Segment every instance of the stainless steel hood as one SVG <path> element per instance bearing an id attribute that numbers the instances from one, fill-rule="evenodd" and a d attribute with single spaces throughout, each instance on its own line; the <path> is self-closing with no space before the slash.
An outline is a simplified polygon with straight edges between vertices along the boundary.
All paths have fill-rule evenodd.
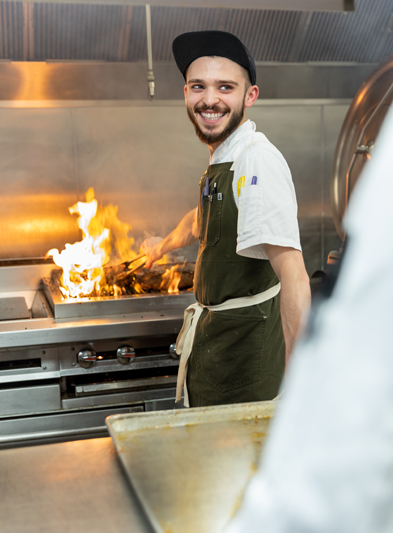
<path id="1" fill-rule="evenodd" d="M 257 0 L 246 0 L 245 4 L 234 5 L 233 0 L 221 3 L 221 7 L 213 7 L 215 2 L 208 0 L 199 2 L 187 0 L 188 5 L 179 5 L 159 5 L 161 1 L 151 6 L 152 45 L 154 67 L 163 62 L 173 62 L 171 44 L 176 35 L 184 31 L 220 29 L 234 33 L 247 45 L 256 62 L 302 63 L 311 62 L 378 63 L 393 52 L 391 4 L 385 0 L 356 0 L 356 11 L 317 11 L 322 2 L 312 2 L 309 12 L 301 9 L 311 1 L 290 2 L 286 0 L 270 1 L 272 9 L 261 9 L 264 3 Z M 83 2 L 0 2 L 0 61 L 97 61 L 138 63 L 147 59 L 146 19 L 145 6 L 132 4 L 134 0 L 109 3 L 87 0 Z M 259 5 L 253 9 L 247 5 L 249 1 Z M 288 9 L 281 8 L 285 3 Z"/>
<path id="2" fill-rule="evenodd" d="M 134 5 L 138 6 L 143 5 L 183 7 L 200 7 L 250 9 L 298 10 L 313 11 L 352 11 L 356 8 L 354 0 L 243 0 L 240 7 L 238 0 L 227 0 L 223 1 L 215 0 L 185 0 L 91 0 L 65 0 L 38 0 L 47 3 L 99 4 L 116 5 Z M 27 3 L 32 3 L 32 0 L 27 0 Z"/>

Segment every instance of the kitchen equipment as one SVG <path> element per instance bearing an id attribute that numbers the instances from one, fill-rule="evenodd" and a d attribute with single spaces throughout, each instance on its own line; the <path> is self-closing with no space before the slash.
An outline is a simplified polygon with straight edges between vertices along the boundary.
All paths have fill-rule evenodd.
<path id="1" fill-rule="evenodd" d="M 145 253 L 141 253 L 132 259 L 132 260 L 124 262 L 124 265 L 128 267 L 129 268 L 131 264 L 146 256 L 146 254 Z"/>
<path id="2" fill-rule="evenodd" d="M 42 280 L 49 279 L 53 264 L 14 264 L 0 267 L 0 301 L 4 298 L 23 304 L 29 315 L 15 320 L 13 307 L 0 319 L 0 447 L 101 436 L 106 436 L 105 418 L 112 414 L 174 408 L 175 391 L 178 363 L 177 356 L 168 349 L 175 341 L 182 324 L 183 310 L 195 300 L 192 292 L 165 294 L 73 299 L 69 301 L 61 299 L 60 291 Z"/>
<path id="3" fill-rule="evenodd" d="M 129 274 L 133 274 L 135 272 L 140 268 L 141 268 L 146 264 L 147 260 L 147 258 L 146 258 L 140 262 L 137 263 L 137 266 L 136 266 L 131 269 L 130 270 Z"/>
<path id="4" fill-rule="evenodd" d="M 112 416 L 105 420 L 126 473 L 156 533 L 218 533 L 234 514 L 239 506 L 247 482 L 257 467 L 270 421 L 275 409 L 275 401 L 239 404 L 154 413 L 121 415 Z"/>
<path id="5" fill-rule="evenodd" d="M 342 224 L 343 219 L 351 193 L 367 160 L 372 156 L 372 152 L 379 130 L 393 99 L 393 57 L 389 57 L 376 68 L 366 79 L 355 96 L 347 113 L 340 132 L 336 147 L 333 172 L 331 183 L 331 198 L 333 218 L 336 229 L 341 239 L 345 238 L 345 229 Z"/>

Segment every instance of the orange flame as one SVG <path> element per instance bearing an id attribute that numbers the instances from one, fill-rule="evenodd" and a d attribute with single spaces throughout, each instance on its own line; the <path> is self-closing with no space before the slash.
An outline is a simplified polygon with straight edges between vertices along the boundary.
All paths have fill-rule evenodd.
<path id="1" fill-rule="evenodd" d="M 64 298 L 82 297 L 92 295 L 112 295 L 116 298 L 128 293 L 126 288 L 116 284 L 109 285 L 105 277 L 103 266 L 109 262 L 113 264 L 130 261 L 138 254 L 131 248 L 134 243 L 134 238 L 128 238 L 128 233 L 131 228 L 128 224 L 120 222 L 117 216 L 118 207 L 111 204 L 104 207 L 99 205 L 94 196 L 94 189 L 90 188 L 86 194 L 86 202 L 79 202 L 69 208 L 70 214 L 79 214 L 78 225 L 82 232 L 83 240 L 72 244 L 67 243 L 64 250 L 60 252 L 56 249 L 50 250 L 46 256 L 52 256 L 55 263 L 63 269 L 60 289 Z M 182 269 L 178 270 L 179 265 L 175 265 L 162 275 L 160 290 L 172 293 L 179 292 L 179 287 Z M 145 293 L 145 288 L 133 278 L 132 285 L 132 294 Z M 134 262 L 128 267 L 134 270 L 139 263 Z M 158 262 L 158 264 L 167 262 L 166 255 Z M 142 267 L 143 257 L 139 261 Z"/>
<path id="2" fill-rule="evenodd" d="M 119 288 L 116 284 L 113 284 L 113 290 L 115 299 L 116 298 L 122 294 L 122 290 L 120 286 Z"/>
<path id="3" fill-rule="evenodd" d="M 134 282 L 133 288 L 135 292 L 135 293 L 140 294 L 140 293 L 144 293 L 144 291 L 141 286 L 137 281 L 135 284 Z"/>
<path id="4" fill-rule="evenodd" d="M 134 240 L 127 237 L 130 226 L 119 221 L 117 217 L 117 208 L 111 204 L 105 207 L 98 206 L 98 202 L 94 197 L 94 189 L 90 188 L 86 194 L 86 202 L 78 202 L 69 208 L 70 214 L 79 213 L 78 226 L 82 231 L 83 237 L 82 241 L 71 244 L 67 243 L 64 250 L 60 252 L 56 249 L 50 250 L 46 256 L 52 256 L 55 263 L 63 269 L 60 290 L 65 298 L 88 296 L 95 291 L 99 294 L 104 276 L 103 267 L 110 259 L 113 242 L 117 257 L 124 261 L 130 261 L 136 254 L 131 247 Z M 116 297 L 120 292 L 117 286 L 114 290 Z"/>
<path id="5" fill-rule="evenodd" d="M 167 270 L 162 276 L 162 281 L 160 286 L 160 290 L 165 290 L 169 293 L 179 292 L 179 286 L 181 279 L 181 272 L 176 271 L 178 265 L 174 265 L 174 266 Z"/>

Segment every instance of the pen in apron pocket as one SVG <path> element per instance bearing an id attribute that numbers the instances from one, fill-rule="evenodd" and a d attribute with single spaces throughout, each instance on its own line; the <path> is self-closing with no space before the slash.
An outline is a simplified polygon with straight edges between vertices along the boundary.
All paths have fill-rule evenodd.
<path id="1" fill-rule="evenodd" d="M 203 208 L 203 201 L 204 197 L 209 196 L 209 177 L 207 177 L 205 182 L 205 186 L 203 187 L 202 194 L 202 210 Z"/>
<path id="2" fill-rule="evenodd" d="M 211 193 L 210 199 L 210 203 L 212 203 L 213 199 L 213 193 L 214 195 L 217 191 L 216 183 L 214 183 Z"/>
<path id="3" fill-rule="evenodd" d="M 209 183 L 210 185 L 209 177 L 207 177 L 205 183 L 205 185 L 202 191 L 202 197 L 209 196 Z"/>

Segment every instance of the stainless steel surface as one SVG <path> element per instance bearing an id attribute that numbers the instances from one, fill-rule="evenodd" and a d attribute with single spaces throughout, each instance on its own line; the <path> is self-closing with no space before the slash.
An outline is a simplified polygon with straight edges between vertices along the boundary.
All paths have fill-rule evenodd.
<path id="1" fill-rule="evenodd" d="M 166 102 L 172 103 L 177 100 L 179 106 L 183 107 L 182 92 L 184 80 L 173 61 L 163 61 L 155 63 L 156 99 L 148 103 L 146 95 L 146 74 L 147 64 L 144 59 L 139 63 L 123 62 L 116 63 L 104 62 L 37 62 L 0 62 L 0 77 L 3 81 L 0 87 L 0 108 L 44 108 L 122 106 L 135 105 L 162 106 Z M 376 66 L 375 61 L 364 64 L 354 63 L 292 63 L 285 64 L 270 60 L 256 65 L 260 89 L 260 99 L 271 99 L 352 98 L 365 78 Z M 22 129 L 21 124 L 18 129 L 12 132 L 11 140 Z M 9 120 L 13 117 L 3 113 L 2 120 Z M 169 44 L 167 43 L 168 53 L 172 54 Z"/>
<path id="2" fill-rule="evenodd" d="M 44 295 L 41 291 L 36 291 L 33 302 L 31 308 L 31 314 L 33 318 L 48 318 L 48 317 L 52 318 L 53 316 L 52 312 L 46 299 Z"/>
<path id="3" fill-rule="evenodd" d="M 119 218 L 133 227 L 130 233 L 136 239 L 136 249 L 146 235 L 164 235 L 173 229 L 183 215 L 197 204 L 197 181 L 208 163 L 206 148 L 196 138 L 186 115 L 183 101 L 136 102 L 126 107 L 93 107 L 64 109 L 0 109 L 0 134 L 8 141 L 0 144 L 0 170 L 4 178 L 0 223 L 4 229 L 0 252 L 0 257 L 44 255 L 50 247 L 64 248 L 65 243 L 81 239 L 76 229 L 76 221 L 67 210 L 91 185 L 102 204 L 112 203 L 119 206 Z M 334 241 L 336 234 L 331 220 L 329 192 L 334 150 L 343 118 L 350 102 L 346 100 L 300 100 L 262 100 L 247 114 L 285 156 L 291 169 L 297 191 L 302 238 L 307 269 L 310 274 L 324 266 L 329 249 L 336 248 Z M 179 250 L 180 258 L 195 259 L 197 249 L 192 246 Z M 43 126 L 57 130 L 53 136 L 41 131 Z M 27 155 L 37 152 L 34 162 Z M 285 70 L 280 70 L 280 76 L 285 79 Z M 72 137 L 74 150 L 68 142 Z M 16 174 L 23 178 L 14 180 Z M 66 122 L 70 129 L 63 129 Z"/>
<path id="4" fill-rule="evenodd" d="M 137 356 L 130 367 L 127 368 L 115 359 L 105 360 L 99 360 L 96 365 L 90 368 L 88 374 L 91 375 L 103 373 L 120 372 L 128 370 L 137 370 L 145 368 L 177 367 L 178 362 L 173 360 L 168 354 L 163 353 L 158 355 L 150 355 Z M 72 345 L 64 346 L 59 346 L 59 354 L 60 376 L 74 376 L 83 373 L 80 366 L 75 361 L 75 353 L 79 348 L 77 343 Z M 99 354 L 101 347 L 101 341 L 97 340 L 94 342 L 90 341 L 89 344 L 95 346 Z M 124 342 L 124 339 L 120 341 L 113 340 L 112 343 L 115 346 L 109 350 L 116 352 L 116 344 Z M 153 344 L 155 339 L 151 336 L 150 343 Z"/>
<path id="5" fill-rule="evenodd" d="M 166 342 L 166 337 L 137 338 L 133 339 L 109 339 L 102 341 L 96 339 L 86 344 L 97 354 L 97 362 L 92 369 L 80 366 L 77 356 L 82 347 L 77 343 L 56 345 L 52 347 L 7 349 L 0 351 L 0 446 L 16 443 L 25 444 L 33 440 L 84 438 L 85 434 L 93 431 L 95 436 L 105 434 L 104 418 L 110 414 L 140 410 L 167 409 L 174 406 L 176 373 L 178 364 L 169 354 L 167 346 L 161 354 L 161 345 Z M 117 358 L 117 349 L 130 341 L 137 347 L 133 365 L 122 365 Z"/>
<path id="6" fill-rule="evenodd" d="M 353 11 L 355 8 L 354 0 L 243 0 L 242 8 L 249 9 L 260 9 L 322 11 Z M 149 0 L 148 2 L 145 0 L 84 0 L 85 4 L 93 3 L 98 4 L 114 5 L 118 4 L 123 5 L 136 5 L 136 6 L 149 4 L 157 6 L 195 7 L 195 0 Z M 213 7 L 215 8 L 223 6 L 223 0 L 199 0 L 198 7 Z M 224 5 L 228 8 L 239 8 L 239 3 L 235 0 L 225 0 Z M 52 3 L 58 3 L 60 0 L 34 0 L 35 2 Z M 64 3 L 78 3 L 80 0 L 61 0 Z M 27 0 L 27 3 L 34 2 L 32 0 Z"/>
<path id="7" fill-rule="evenodd" d="M 331 193 L 334 224 L 339 235 L 343 239 L 346 231 L 341 225 L 350 195 L 369 156 L 368 151 L 360 150 L 363 154 L 359 156 L 359 143 L 368 146 L 373 145 L 388 109 L 393 99 L 393 58 L 391 57 L 375 69 L 363 83 L 355 97 L 347 113 L 338 138 L 334 161 L 334 166 L 331 187 Z"/>
<path id="8" fill-rule="evenodd" d="M 109 406 L 101 409 L 79 410 L 54 414 L 55 413 L 45 413 L 32 417 L 27 415 L 9 416 L 2 419 L 0 426 L 0 448 L 30 444 L 50 443 L 80 438 L 107 437 L 108 432 L 105 422 L 105 418 L 114 414 L 137 412 L 144 412 L 145 406 L 141 404 L 126 407 L 115 407 Z M 164 400 L 154 400 L 147 404 L 153 405 L 155 409 L 164 409 L 169 408 Z"/>
<path id="9" fill-rule="evenodd" d="M 155 78 L 153 70 L 153 63 L 152 40 L 151 15 L 150 5 L 146 4 L 145 8 L 146 16 L 146 26 L 147 48 L 148 72 L 147 71 L 148 90 L 148 94 L 149 100 L 152 100 L 155 94 Z"/>
<path id="10" fill-rule="evenodd" d="M 363 122 L 362 126 L 358 134 L 359 136 L 346 174 L 345 185 L 345 209 L 347 208 L 349 200 L 350 193 L 353 187 L 353 179 L 352 174 L 358 155 L 364 155 L 363 160 L 364 162 L 370 159 L 373 150 L 375 146 L 375 139 L 368 140 L 367 144 L 363 144 L 365 136 L 371 124 L 373 124 L 375 133 L 375 122 L 378 115 L 378 124 L 381 125 L 382 121 L 386 114 L 387 110 L 391 103 L 393 92 L 393 72 L 391 78 L 391 84 L 387 87 L 386 91 L 382 96 L 376 106 L 374 106 L 372 111 Z"/>
<path id="11" fill-rule="evenodd" d="M 58 358 L 58 351 L 56 347 L 36 347 L 38 348 L 8 349 L 1 351 L 0 360 L 0 383 L 6 383 L 41 380 L 59 378 L 61 374 L 60 371 L 60 366 Z"/>
<path id="12" fill-rule="evenodd" d="M 181 326 L 184 308 L 190 299 L 194 301 L 192 293 L 171 299 L 169 306 L 155 306 L 155 313 L 147 309 L 154 307 L 151 297 L 147 299 L 142 311 L 129 313 L 133 297 L 129 298 L 128 310 L 120 305 L 121 315 L 106 316 L 107 311 L 101 309 L 99 299 L 94 302 L 98 317 L 87 314 L 85 318 L 64 319 L 54 318 L 43 291 L 37 290 L 40 271 L 47 272 L 46 265 L 34 265 L 33 270 L 30 266 L 6 267 L 3 276 L 0 269 L 0 297 L 5 295 L 21 298 L 28 311 L 29 319 L 0 320 L 0 446 L 25 445 L 34 441 L 51 442 L 56 440 L 84 438 L 88 435 L 101 436 L 107 433 L 103 423 L 105 416 L 114 413 L 169 408 L 174 405 L 176 373 L 178 364 L 169 354 L 169 347 Z M 9 293 L 1 282 L 11 280 Z M 83 300 L 78 302 L 77 309 L 84 306 Z"/>
<path id="13" fill-rule="evenodd" d="M 97 393 L 101 392 L 104 393 L 109 391 L 118 390 L 118 391 L 142 388 L 147 385 L 152 383 L 152 379 L 144 379 L 146 380 L 141 379 L 133 381 L 128 380 L 126 381 L 111 383 L 101 383 L 88 385 L 76 386 L 76 395 L 80 396 L 93 393 Z M 156 386 L 166 385 L 164 386 L 172 385 L 176 384 L 176 376 L 167 376 L 169 377 L 153 378 Z"/>
<path id="14" fill-rule="evenodd" d="M 331 168 L 336 141 L 342 119 L 348 107 L 346 103 L 339 105 L 310 105 L 295 105 L 292 101 L 291 105 L 281 107 L 276 103 L 272 103 L 267 109 L 263 106 L 250 110 L 249 117 L 255 121 L 258 127 L 267 135 L 268 139 L 280 149 L 287 161 L 292 173 L 298 201 L 298 213 L 302 246 L 307 270 L 310 276 L 316 271 L 324 268 L 328 252 L 334 247 L 337 236 L 331 220 L 330 207 L 330 195 L 325 193 L 326 189 L 330 190 Z"/>
<path id="15" fill-rule="evenodd" d="M 106 422 L 125 470 L 147 514 L 156 533 L 216 533 L 220 531 L 239 506 L 246 483 L 257 467 L 270 419 L 274 411 L 275 402 L 259 402 L 251 404 L 242 404 L 192 409 L 135 415 L 121 415 L 108 418 Z"/>
<path id="16" fill-rule="evenodd" d="M 55 343 L 76 342 L 82 342 L 90 339 L 103 340 L 109 338 L 117 338 L 122 339 L 129 336 L 154 336 L 168 333 L 177 334 L 180 330 L 182 323 L 182 317 L 178 311 L 170 310 L 163 313 L 156 311 L 143 312 L 143 317 L 138 313 L 131 313 L 126 316 L 122 315 L 98 318 L 69 320 L 64 321 L 52 319 L 44 319 L 13 321 L 0 323 L 0 348 L 21 347 L 27 347 L 41 345 L 47 345 Z"/>
<path id="17" fill-rule="evenodd" d="M 61 295 L 58 287 L 53 287 L 49 279 L 44 279 L 40 287 L 47 299 L 56 319 L 68 319 L 83 318 L 106 317 L 112 315 L 119 315 L 133 313 L 142 313 L 157 310 L 163 313 L 171 309 L 183 310 L 191 304 L 196 302 L 192 291 L 171 294 L 151 293 L 128 296 L 108 297 L 93 297 L 73 298 L 65 300 Z"/>
<path id="18" fill-rule="evenodd" d="M 356 0 L 356 11 L 350 13 L 318 12 L 314 10 L 316 2 L 310 11 L 297 11 L 294 2 L 291 10 L 278 10 L 279 3 L 271 0 L 272 9 L 227 9 L 223 0 L 220 8 L 210 8 L 190 0 L 191 6 L 180 9 L 172 6 L 151 6 L 152 17 L 153 55 L 155 66 L 164 61 L 173 62 L 171 43 L 175 35 L 187 30 L 220 29 L 231 31 L 245 42 L 256 61 L 302 62 L 321 61 L 377 63 L 393 52 L 391 34 L 392 29 L 391 6 L 388 0 Z M 137 62 L 146 61 L 145 5 L 100 5 L 89 2 L 68 3 L 26 3 L 10 1 L 2 3 L 0 13 L 0 30 L 2 37 L 0 59 L 16 61 L 65 61 L 80 60 L 118 62 Z M 146 94 L 146 68 L 140 79 Z"/>
<path id="19" fill-rule="evenodd" d="M 0 469 L 2 473 L 0 484 L 1 501 L 0 526 L 2 533 L 70 533 L 85 533 L 89 532 L 102 533 L 152 533 L 117 459 L 115 450 L 110 438 L 105 438 L 0 451 Z"/>
<path id="20" fill-rule="evenodd" d="M 161 300 L 163 304 L 163 309 L 151 299 L 147 299 L 148 310 L 141 312 L 141 304 L 136 303 L 137 312 L 129 312 L 130 305 L 121 304 L 118 312 L 123 314 L 107 316 L 99 310 L 98 304 L 103 302 L 87 302 L 87 309 L 98 309 L 99 316 L 90 316 L 86 318 L 66 319 L 56 319 L 51 315 L 49 307 L 42 294 L 37 295 L 40 277 L 48 276 L 54 265 L 27 265 L 12 267 L 0 267 L 0 292 L 0 297 L 7 297 L 23 296 L 30 310 L 38 297 L 49 310 L 48 317 L 40 318 L 0 322 L 0 349 L 11 348 L 41 346 L 62 343 L 74 343 L 115 338 L 122 339 L 146 336 L 156 337 L 163 334 L 177 334 L 181 327 L 184 308 L 195 301 L 192 293 L 185 293 L 173 298 L 163 296 Z M 116 360 L 119 369 L 125 367 Z M 79 351 L 86 347 L 81 345 Z"/>
<path id="21" fill-rule="evenodd" d="M 12 320 L 19 319 L 30 318 L 29 312 L 27 306 L 25 299 L 22 297 L 9 297 L 7 298 L 0 298 L 0 321 L 7 320 Z"/>
<path id="22" fill-rule="evenodd" d="M 116 404 L 121 405 L 128 404 L 147 403 L 153 400 L 157 402 L 163 400 L 172 402 L 167 408 L 174 408 L 175 400 L 175 380 L 170 377 L 164 381 L 164 383 L 157 384 L 157 389 L 155 382 L 157 378 L 152 378 L 141 383 L 140 390 L 131 391 L 113 390 L 109 395 L 92 393 L 88 396 L 63 399 L 61 403 L 62 408 L 66 410 L 71 409 L 76 409 L 96 407 L 111 406 Z"/>
<path id="23" fill-rule="evenodd" d="M 41 279 L 48 276 L 55 266 L 52 264 L 28 264 L 30 265 L 12 266 L 0 266 L 0 292 L 1 296 L 12 295 L 19 292 L 26 300 L 29 309 L 33 303 L 34 298 Z"/>
<path id="24" fill-rule="evenodd" d="M 46 385 L 38 385 L 10 388 L 0 390 L 0 416 L 16 414 L 35 413 L 41 413 L 47 411 L 52 411 L 56 409 L 60 409 L 61 405 L 60 384 L 48 384 Z"/>

